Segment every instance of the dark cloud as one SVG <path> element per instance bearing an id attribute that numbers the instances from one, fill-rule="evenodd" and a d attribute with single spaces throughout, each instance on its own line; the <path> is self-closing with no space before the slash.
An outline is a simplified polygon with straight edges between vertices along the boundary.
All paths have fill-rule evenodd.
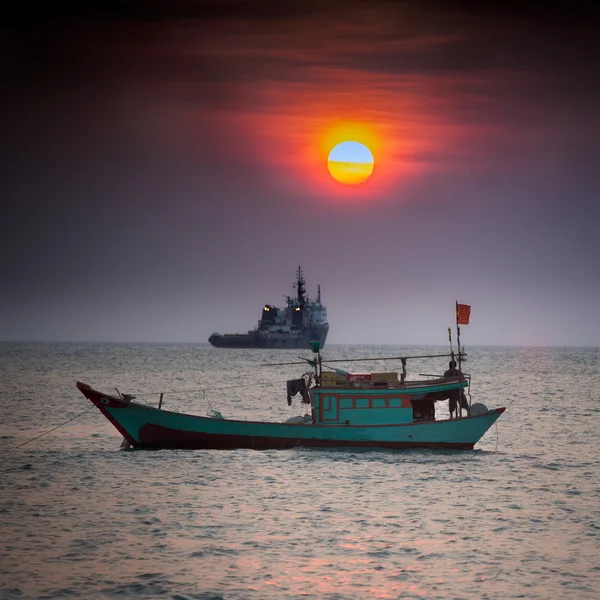
<path id="1" fill-rule="evenodd" d="M 5 20 L 8 66 L 17 86 L 24 80 L 30 85 L 59 81 L 97 87 L 112 87 L 125 80 L 139 80 L 209 84 L 233 81 L 304 81 L 308 71 L 325 64 L 335 77 L 335 69 L 403 76 L 473 74 L 507 71 L 556 76 L 556 89 L 568 83 L 583 92 L 590 88 L 597 90 L 596 78 L 586 76 L 596 71 L 600 44 L 591 15 L 593 4 L 548 2 L 541 11 L 537 5 L 526 3 L 427 2 L 356 1 L 338 2 L 276 2 L 261 0 L 139 2 L 53 3 L 28 12 L 12 7 Z"/>

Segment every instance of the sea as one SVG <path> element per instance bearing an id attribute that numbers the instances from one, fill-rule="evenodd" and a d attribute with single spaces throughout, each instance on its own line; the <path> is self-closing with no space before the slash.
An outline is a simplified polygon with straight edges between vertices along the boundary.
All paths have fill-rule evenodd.
<path id="1" fill-rule="evenodd" d="M 0 599 L 110 598 L 227 599 L 318 599 L 571 600 L 598 599 L 600 586 L 600 348 L 472 347 L 462 368 L 471 376 L 471 401 L 507 410 L 471 451 L 314 450 L 154 451 L 120 449 L 121 436 L 74 386 L 80 380 L 106 392 L 133 393 L 139 401 L 157 405 L 162 392 L 164 409 L 204 415 L 216 410 L 226 418 L 284 421 L 306 411 L 297 398 L 288 407 L 285 382 L 306 372 L 299 350 L 228 350 L 201 344 L 0 343 Z M 322 360 L 376 358 L 370 362 L 339 362 L 334 365 L 354 372 L 399 371 L 401 362 L 382 358 L 449 352 L 448 347 L 326 345 Z M 408 379 L 445 371 L 448 357 L 408 361 Z"/>

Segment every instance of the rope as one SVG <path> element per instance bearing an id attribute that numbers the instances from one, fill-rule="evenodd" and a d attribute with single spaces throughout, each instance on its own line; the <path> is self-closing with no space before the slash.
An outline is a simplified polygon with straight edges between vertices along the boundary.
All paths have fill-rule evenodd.
<path id="1" fill-rule="evenodd" d="M 63 423 L 57 426 L 50 430 L 43 433 L 16 446 L 18 448 L 38 439 L 56 430 L 81 416 L 97 406 L 101 402 L 99 401 L 88 408 L 82 412 Z"/>
<path id="2" fill-rule="evenodd" d="M 190 390 L 163 392 L 144 392 L 140 393 L 141 396 L 160 393 L 167 394 L 202 392 L 210 408 L 209 416 L 213 418 L 223 419 L 222 414 L 213 409 L 206 395 L 206 391 L 237 388 L 242 387 L 249 387 L 265 385 L 272 385 L 275 383 L 284 383 L 288 380 L 281 380 L 283 381 L 271 382 L 263 382 L 255 384 L 245 384 L 212 388 L 206 388 L 194 390 Z M 43 433 L 16 446 L 18 448 L 30 443 L 60 428 L 83 415 L 98 405 L 99 401 L 82 412 L 61 424 Z"/>
<path id="3" fill-rule="evenodd" d="M 165 392 L 158 391 L 152 392 L 145 391 L 139 392 L 140 395 L 147 394 L 147 395 L 154 394 L 158 394 L 162 393 L 166 395 L 168 394 L 172 394 L 193 393 L 211 391 L 236 388 L 247 387 L 263 386 L 272 385 L 279 383 L 286 383 L 288 380 L 280 380 L 282 381 L 259 382 L 261 383 L 249 384 L 247 383 L 238 385 L 217 387 L 213 388 L 204 388 L 188 390 L 176 390 Z"/>
<path id="4" fill-rule="evenodd" d="M 207 396 L 205 391 L 203 391 L 203 397 L 206 401 L 210 409 L 207 413 L 207 416 L 217 419 L 225 419 L 219 411 L 214 410 Z"/>

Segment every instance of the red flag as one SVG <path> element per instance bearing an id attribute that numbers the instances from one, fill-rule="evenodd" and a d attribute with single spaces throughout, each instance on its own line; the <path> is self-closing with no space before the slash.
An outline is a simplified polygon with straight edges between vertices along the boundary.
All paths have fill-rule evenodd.
<path id="1" fill-rule="evenodd" d="M 457 325 L 468 325 L 470 316 L 471 306 L 469 305 L 456 303 L 456 313 Z"/>

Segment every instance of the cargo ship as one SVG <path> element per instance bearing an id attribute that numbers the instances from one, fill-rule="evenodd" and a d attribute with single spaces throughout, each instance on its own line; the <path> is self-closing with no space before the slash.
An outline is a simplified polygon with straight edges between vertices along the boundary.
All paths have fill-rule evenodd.
<path id="1" fill-rule="evenodd" d="M 296 293 L 295 297 L 286 296 L 287 300 L 285 308 L 267 304 L 263 308 L 261 317 L 256 328 L 245 333 L 233 334 L 226 334 L 214 333 L 209 337 L 209 341 L 213 346 L 223 348 L 275 348 L 306 349 L 310 347 L 310 342 L 317 341 L 323 348 L 329 329 L 326 307 L 321 303 L 320 285 L 318 288 L 317 297 L 314 301 L 306 294 L 306 285 L 301 267 L 298 267 L 296 274 Z"/>

